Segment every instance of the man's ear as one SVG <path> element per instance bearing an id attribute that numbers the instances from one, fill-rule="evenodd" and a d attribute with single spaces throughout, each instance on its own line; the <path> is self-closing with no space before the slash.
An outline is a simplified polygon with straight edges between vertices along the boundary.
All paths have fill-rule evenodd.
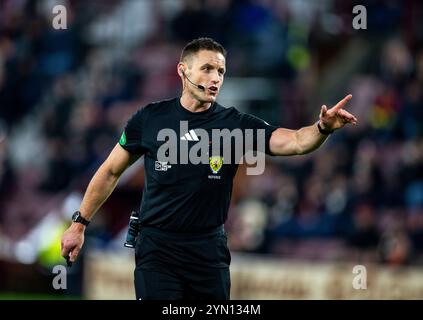
<path id="1" fill-rule="evenodd" d="M 185 67 L 184 63 L 180 62 L 179 64 L 178 62 L 177 69 L 178 75 L 181 77 L 183 77 L 183 75 Z"/>

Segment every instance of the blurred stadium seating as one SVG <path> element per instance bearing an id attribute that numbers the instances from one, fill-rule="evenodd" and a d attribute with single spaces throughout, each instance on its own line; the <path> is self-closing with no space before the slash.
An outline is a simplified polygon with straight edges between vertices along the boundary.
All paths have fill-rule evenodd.
<path id="1" fill-rule="evenodd" d="M 116 143 L 129 116 L 147 103 L 180 94 L 180 81 L 176 72 L 180 51 L 186 42 L 199 36 L 210 36 L 221 42 L 228 51 L 226 80 L 219 102 L 256 115 L 273 124 L 293 129 L 316 122 L 322 104 L 331 105 L 348 93 L 354 94 L 348 110 L 358 117 L 359 125 L 336 132 L 318 151 L 306 156 L 267 159 L 265 174 L 258 176 L 247 176 L 242 165 L 235 180 L 232 203 L 226 227 L 232 252 L 288 261 L 300 261 L 305 265 L 320 263 L 372 264 L 382 269 L 422 266 L 423 260 L 423 25 L 423 4 L 417 0 L 361 1 L 367 8 L 367 30 L 354 30 L 352 25 L 354 1 L 329 0 L 309 1 L 245 0 L 159 0 L 89 0 L 0 0 L 0 273 L 0 298 L 39 297 L 95 297 L 84 293 L 84 256 L 95 251 L 128 258 L 133 253 L 123 247 L 130 211 L 140 205 L 143 183 L 143 160 L 130 168 L 88 229 L 84 254 L 69 274 L 67 292 L 57 292 L 51 288 L 51 267 L 64 262 L 59 253 L 61 232 L 78 206 L 89 179 Z M 52 26 L 54 4 L 64 4 L 67 9 L 68 30 L 55 30 Z M 410 297 L 423 298 L 423 282 Z M 252 297 L 238 293 L 238 297 Z"/>

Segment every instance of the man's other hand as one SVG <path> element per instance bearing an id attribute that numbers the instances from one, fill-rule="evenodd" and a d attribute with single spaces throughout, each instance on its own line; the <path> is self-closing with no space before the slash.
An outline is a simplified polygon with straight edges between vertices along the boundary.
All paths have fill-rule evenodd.
<path id="1" fill-rule="evenodd" d="M 61 254 L 65 259 L 69 259 L 71 262 L 75 262 L 84 242 L 84 236 L 85 226 L 79 223 L 72 223 L 72 225 L 66 230 L 62 236 L 61 241 Z"/>

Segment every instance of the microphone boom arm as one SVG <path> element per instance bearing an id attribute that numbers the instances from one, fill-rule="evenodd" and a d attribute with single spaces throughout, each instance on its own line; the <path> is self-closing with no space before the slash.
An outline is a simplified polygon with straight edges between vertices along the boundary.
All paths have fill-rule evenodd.
<path id="1" fill-rule="evenodd" d="M 185 74 L 183 70 L 182 72 L 183 76 L 193 85 L 199 89 L 204 91 L 205 89 L 205 87 L 204 86 L 193 83 Z"/>

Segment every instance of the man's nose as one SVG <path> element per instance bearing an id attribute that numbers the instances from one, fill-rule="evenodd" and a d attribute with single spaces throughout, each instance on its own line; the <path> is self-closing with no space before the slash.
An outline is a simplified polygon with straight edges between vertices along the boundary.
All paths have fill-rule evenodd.
<path id="1" fill-rule="evenodd" d="M 217 71 L 215 73 L 214 71 L 212 77 L 211 81 L 214 85 L 218 84 L 221 80 Z"/>

